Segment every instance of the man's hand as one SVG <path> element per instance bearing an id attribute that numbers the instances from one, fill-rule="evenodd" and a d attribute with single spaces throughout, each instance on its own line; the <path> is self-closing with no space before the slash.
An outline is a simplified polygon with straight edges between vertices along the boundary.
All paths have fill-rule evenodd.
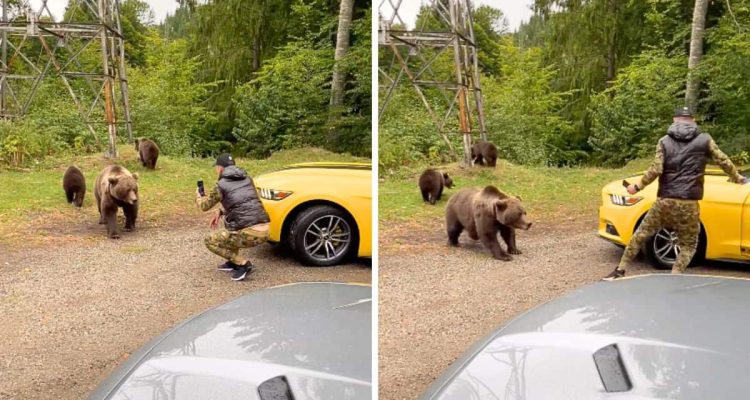
<path id="1" fill-rule="evenodd" d="M 221 217 L 221 210 L 216 210 L 211 220 L 209 225 L 211 229 L 215 229 L 218 228 L 220 219 Z"/>
<path id="2" fill-rule="evenodd" d="M 628 186 L 627 190 L 629 194 L 633 195 L 637 193 L 638 191 L 638 189 L 636 185 L 634 184 L 632 184 Z"/>

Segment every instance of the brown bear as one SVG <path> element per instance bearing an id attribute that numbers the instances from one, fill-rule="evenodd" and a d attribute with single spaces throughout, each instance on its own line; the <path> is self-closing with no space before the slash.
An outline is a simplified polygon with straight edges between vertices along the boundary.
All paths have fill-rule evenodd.
<path id="1" fill-rule="evenodd" d="M 480 165 L 486 165 L 494 168 L 496 166 L 496 162 L 498 155 L 497 147 L 492 143 L 485 141 L 481 141 L 481 140 L 472 145 L 471 152 L 472 161 Z"/>
<path id="2" fill-rule="evenodd" d="M 68 203 L 80 208 L 82 207 L 83 201 L 86 191 L 85 179 L 81 171 L 76 166 L 70 166 L 63 175 L 63 187 Z"/>
<path id="3" fill-rule="evenodd" d="M 131 173 L 123 167 L 118 165 L 110 165 L 102 170 L 95 183 L 95 196 L 100 215 L 99 224 L 106 224 L 108 237 L 114 239 L 120 238 L 120 236 L 116 221 L 118 208 L 122 208 L 125 216 L 125 222 L 124 231 L 130 231 L 134 230 L 138 211 L 138 187 L 137 182 L 138 178 L 137 174 Z"/>
<path id="4" fill-rule="evenodd" d="M 151 169 L 155 169 L 157 161 L 159 154 L 159 147 L 152 141 L 148 139 L 141 138 L 135 140 L 135 148 L 139 153 L 139 159 L 144 167 Z"/>
<path id="5" fill-rule="evenodd" d="M 528 230 L 532 224 L 528 220 L 520 198 L 508 196 L 493 186 L 488 186 L 483 189 L 475 188 L 469 188 L 463 189 L 451 197 L 446 208 L 446 221 L 449 245 L 459 247 L 458 239 L 464 228 L 472 240 L 480 240 L 484 246 L 492 252 L 494 259 L 509 261 L 513 258 L 508 254 L 521 254 L 516 245 L 515 234 L 515 229 Z M 506 243 L 508 251 L 502 249 L 497 238 L 498 231 Z"/>
<path id="6" fill-rule="evenodd" d="M 430 168 L 424 171 L 419 178 L 419 185 L 422 195 L 423 201 L 428 202 L 433 205 L 440 200 L 444 187 L 451 188 L 453 187 L 453 180 L 448 175 L 448 173 L 438 171 Z"/>

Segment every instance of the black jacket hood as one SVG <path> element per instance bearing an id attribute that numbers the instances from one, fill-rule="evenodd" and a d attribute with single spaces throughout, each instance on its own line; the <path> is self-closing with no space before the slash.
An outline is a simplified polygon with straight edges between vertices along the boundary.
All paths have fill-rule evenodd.
<path id="1" fill-rule="evenodd" d="M 681 122 L 676 122 L 671 125 L 668 130 L 667 133 L 670 137 L 677 141 L 683 142 L 687 142 L 691 141 L 700 134 L 698 127 L 695 123 Z"/>
<path id="2" fill-rule="evenodd" d="M 247 178 L 247 172 L 244 170 L 235 166 L 228 166 L 222 171 L 221 178 L 229 180 L 241 180 Z"/>

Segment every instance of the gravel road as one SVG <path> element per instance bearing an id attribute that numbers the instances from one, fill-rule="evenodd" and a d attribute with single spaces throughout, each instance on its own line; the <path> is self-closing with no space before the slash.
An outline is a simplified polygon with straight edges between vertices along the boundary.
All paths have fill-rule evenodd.
<path id="1" fill-rule="evenodd" d="M 379 272 L 379 388 L 381 400 L 414 399 L 458 357 L 472 344 L 498 326 L 519 314 L 579 286 L 596 281 L 612 270 L 619 260 L 623 250 L 597 237 L 595 221 L 535 222 L 531 231 L 518 233 L 519 248 L 525 253 L 508 262 L 494 261 L 479 242 L 473 242 L 463 234 L 460 240 L 462 248 L 449 248 L 440 220 L 435 220 L 430 230 L 413 226 L 381 230 Z M 720 265 L 718 269 L 707 267 L 692 268 L 689 272 L 750 277 L 750 268 L 743 265 Z M 643 262 L 638 262 L 628 274 L 656 273 Z"/>
<path id="2" fill-rule="evenodd" d="M 45 247 L 26 248 L 4 245 L 0 259 L 0 399 L 34 399 L 83 400 L 97 384 L 132 352 L 158 334 L 190 316 L 256 289 L 294 282 L 313 281 L 371 282 L 371 267 L 364 264 L 353 264 L 329 268 L 305 268 L 267 245 L 246 251 L 258 268 L 245 282 L 232 282 L 226 273 L 215 270 L 220 260 L 202 246 L 206 227 L 193 226 L 146 228 L 123 236 L 119 242 L 100 238 L 105 230 L 100 226 L 93 226 L 98 237 L 84 240 L 65 241 L 55 240 Z"/>

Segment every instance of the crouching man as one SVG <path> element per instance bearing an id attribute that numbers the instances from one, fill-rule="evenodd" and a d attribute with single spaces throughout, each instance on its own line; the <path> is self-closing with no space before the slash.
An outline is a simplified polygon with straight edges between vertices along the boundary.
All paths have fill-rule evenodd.
<path id="1" fill-rule="evenodd" d="M 223 226 L 205 238 L 206 247 L 212 252 L 228 260 L 223 264 L 219 265 L 218 269 L 222 271 L 231 271 L 231 280 L 242 281 L 253 269 L 253 263 L 239 255 L 239 249 L 253 247 L 267 241 L 270 220 L 258 196 L 252 180 L 243 169 L 237 168 L 231 154 L 220 154 L 214 165 L 215 170 L 218 175 L 218 182 L 205 197 L 197 190 L 196 204 L 204 213 L 220 203 L 221 207 L 215 214 L 210 223 L 212 229 L 219 227 L 223 215 Z"/>

